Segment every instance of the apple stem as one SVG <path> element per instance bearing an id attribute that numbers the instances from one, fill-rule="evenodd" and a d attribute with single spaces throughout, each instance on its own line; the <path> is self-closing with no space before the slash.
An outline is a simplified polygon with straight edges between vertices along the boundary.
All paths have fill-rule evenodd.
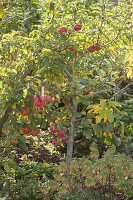
<path id="1" fill-rule="evenodd" d="M 41 96 L 44 96 L 44 86 L 42 86 L 41 89 Z"/>

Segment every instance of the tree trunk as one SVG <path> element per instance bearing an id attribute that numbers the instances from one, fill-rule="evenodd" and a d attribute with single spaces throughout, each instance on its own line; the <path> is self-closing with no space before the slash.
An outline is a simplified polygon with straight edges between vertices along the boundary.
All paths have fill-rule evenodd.
<path id="1" fill-rule="evenodd" d="M 74 141 L 74 134 L 75 126 L 76 118 L 77 108 L 77 104 L 75 104 L 74 106 L 73 104 L 72 110 L 73 108 L 72 113 L 71 126 L 69 130 L 68 141 L 67 146 L 66 161 L 67 163 L 71 163 L 72 161 L 73 155 L 72 157 L 73 153 Z"/>
<path id="2" fill-rule="evenodd" d="M 117 4 L 118 6 L 118 1 L 120 0 L 112 0 L 116 6 Z"/>

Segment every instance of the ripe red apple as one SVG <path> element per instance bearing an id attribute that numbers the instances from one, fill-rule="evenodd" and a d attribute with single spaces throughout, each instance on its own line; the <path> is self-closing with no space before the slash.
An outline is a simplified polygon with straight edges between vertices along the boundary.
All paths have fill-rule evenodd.
<path id="1" fill-rule="evenodd" d="M 38 95 L 34 95 L 33 100 L 34 103 L 39 100 L 40 100 L 40 96 Z"/>
<path id="2" fill-rule="evenodd" d="M 47 100 L 47 96 L 40 96 L 40 98 L 42 102 L 46 102 Z"/>
<path id="3" fill-rule="evenodd" d="M 30 135 L 32 135 L 34 137 L 39 135 L 40 131 L 39 129 L 34 129 L 36 130 L 32 130 L 30 133 Z"/>
<path id="4" fill-rule="evenodd" d="M 73 25 L 75 26 L 73 27 L 75 31 L 80 31 L 82 29 L 82 25 L 78 24 L 75 24 L 77 25 Z"/>
<path id="5" fill-rule="evenodd" d="M 64 144 L 67 140 L 67 139 L 64 135 L 64 137 L 62 137 L 62 141 Z"/>
<path id="6" fill-rule="evenodd" d="M 28 116 L 30 113 L 30 109 L 27 107 L 25 107 L 22 112 L 23 117 L 24 116 Z"/>
<path id="7" fill-rule="evenodd" d="M 49 95 L 48 95 L 46 99 L 46 101 L 50 103 L 51 102 L 53 101 L 53 96 Z"/>
<path id="8" fill-rule="evenodd" d="M 102 50 L 101 49 L 100 45 L 98 44 L 95 45 L 95 50 L 98 51 Z"/>
<path id="9" fill-rule="evenodd" d="M 52 140 L 52 143 L 55 147 L 57 144 L 57 138 L 55 138 Z"/>
<path id="10" fill-rule="evenodd" d="M 64 137 L 66 133 L 66 130 L 62 129 L 60 129 L 59 131 L 58 129 L 58 134 L 60 137 Z"/>
<path id="11" fill-rule="evenodd" d="M 62 27 L 60 28 L 59 28 L 58 32 L 63 33 L 67 33 L 67 28 L 66 27 Z"/>
<path id="12" fill-rule="evenodd" d="M 31 128 L 27 127 L 23 127 L 25 128 L 22 128 L 23 133 L 25 134 L 29 134 L 31 132 Z"/>
<path id="13" fill-rule="evenodd" d="M 40 100 L 38 100 L 34 102 L 35 106 L 38 107 L 42 107 L 43 106 L 43 102 Z"/>
<path id="14" fill-rule="evenodd" d="M 89 53 L 92 53 L 96 50 L 94 45 L 90 46 L 87 48 L 87 49 Z"/>
<path id="15" fill-rule="evenodd" d="M 52 133 L 56 133 L 58 130 L 56 125 L 54 124 L 53 123 L 50 127 L 50 132 Z"/>
<path id="16" fill-rule="evenodd" d="M 75 48 L 68 48 L 73 54 L 77 54 L 77 49 Z"/>

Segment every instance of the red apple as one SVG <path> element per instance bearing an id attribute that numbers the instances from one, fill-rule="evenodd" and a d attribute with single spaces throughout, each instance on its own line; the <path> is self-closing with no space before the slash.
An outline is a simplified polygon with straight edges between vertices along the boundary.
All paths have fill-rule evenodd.
<path id="1" fill-rule="evenodd" d="M 38 107 L 42 107 L 43 106 L 43 102 L 40 100 L 38 100 L 34 102 L 35 106 Z"/>
<path id="2" fill-rule="evenodd" d="M 77 54 L 77 49 L 75 48 L 68 48 L 73 54 Z"/>
<path id="3" fill-rule="evenodd" d="M 95 45 L 95 50 L 98 51 L 102 50 L 101 49 L 100 45 L 98 44 Z"/>
<path id="4" fill-rule="evenodd" d="M 34 129 L 36 130 L 32 130 L 30 134 L 31 135 L 34 137 L 39 135 L 40 131 L 39 129 Z"/>
<path id="5" fill-rule="evenodd" d="M 90 46 L 87 48 L 87 49 L 89 53 L 91 53 L 95 51 L 96 50 L 94 45 Z"/>
<path id="6" fill-rule="evenodd" d="M 38 95 L 34 95 L 33 100 L 33 102 L 35 102 L 39 100 L 40 100 L 40 96 Z"/>
<path id="7" fill-rule="evenodd" d="M 52 140 L 52 143 L 55 147 L 57 144 L 57 138 L 55 138 Z"/>
<path id="8" fill-rule="evenodd" d="M 46 102 L 47 100 L 47 96 L 40 96 L 40 98 L 42 102 Z"/>
<path id="9" fill-rule="evenodd" d="M 58 134 L 60 137 L 64 137 L 66 133 L 66 130 L 62 129 L 60 130 L 58 130 Z"/>
<path id="10" fill-rule="evenodd" d="M 52 133 L 56 133 L 58 130 L 56 125 L 54 124 L 53 123 L 50 127 L 50 132 Z"/>
<path id="11" fill-rule="evenodd" d="M 53 96 L 49 95 L 48 95 L 46 99 L 48 99 L 46 101 L 50 103 L 51 102 L 53 101 Z"/>
<path id="12" fill-rule="evenodd" d="M 77 25 L 73 25 L 75 26 L 73 27 L 75 31 L 80 31 L 82 29 L 82 25 L 78 24 L 75 24 Z"/>
<path id="13" fill-rule="evenodd" d="M 30 113 L 30 109 L 27 107 L 25 107 L 22 112 L 23 117 L 24 116 L 28 116 Z"/>
<path id="14" fill-rule="evenodd" d="M 64 135 L 64 137 L 62 137 L 62 141 L 64 144 L 67 140 L 67 139 Z"/>
<path id="15" fill-rule="evenodd" d="M 25 134 L 29 134 L 31 132 L 31 128 L 27 127 L 23 127 L 25 128 L 22 128 L 23 133 Z"/>
<path id="16" fill-rule="evenodd" d="M 66 27 L 62 27 L 60 28 L 59 28 L 58 32 L 63 33 L 67 33 L 67 28 Z"/>

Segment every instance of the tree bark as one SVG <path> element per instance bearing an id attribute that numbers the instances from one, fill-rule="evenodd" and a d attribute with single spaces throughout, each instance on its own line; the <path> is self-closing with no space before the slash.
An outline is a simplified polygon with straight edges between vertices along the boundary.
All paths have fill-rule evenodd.
<path id="1" fill-rule="evenodd" d="M 77 108 L 77 104 L 74 104 L 72 108 L 72 115 L 71 122 L 71 126 L 69 130 L 68 141 L 67 146 L 66 161 L 67 163 L 71 163 L 72 162 L 73 154 L 74 140 L 74 134 L 75 126 L 76 118 Z"/>
<path id="2" fill-rule="evenodd" d="M 11 105 L 9 103 L 6 108 L 5 112 L 3 116 L 0 120 L 0 136 L 2 131 L 4 125 L 8 119 L 10 114 L 12 111 Z"/>
<path id="3" fill-rule="evenodd" d="M 112 0 L 116 6 L 117 4 L 118 6 L 118 1 L 120 0 Z"/>

